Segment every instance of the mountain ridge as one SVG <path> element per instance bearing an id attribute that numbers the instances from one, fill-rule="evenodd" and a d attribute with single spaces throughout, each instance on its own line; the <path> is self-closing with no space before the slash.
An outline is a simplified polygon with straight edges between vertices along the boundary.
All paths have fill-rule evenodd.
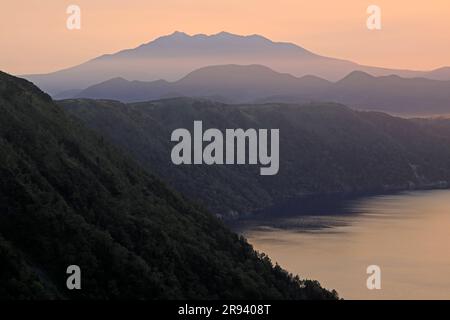
<path id="1" fill-rule="evenodd" d="M 353 71 L 338 81 L 333 82 L 311 75 L 296 77 L 287 73 L 279 73 L 268 67 L 261 65 L 239 65 L 234 64 L 203 67 L 193 71 L 179 80 L 172 82 L 160 80 L 158 82 L 132 81 L 114 79 L 98 84 L 67 98 L 111 99 L 126 102 L 134 102 L 154 100 L 176 96 L 209 98 L 228 103 L 234 103 L 295 102 L 302 103 L 312 101 L 330 101 L 344 104 L 356 109 L 371 110 L 377 110 L 394 114 L 417 115 L 446 114 L 450 113 L 450 81 L 431 80 L 426 78 L 404 78 L 397 75 L 389 75 L 377 77 L 362 71 Z"/>
<path id="2" fill-rule="evenodd" d="M 427 72 L 366 66 L 346 60 L 323 56 L 312 52 L 296 44 L 285 42 L 275 42 L 259 35 L 241 36 L 224 32 L 212 35 L 197 34 L 192 36 L 179 32 L 160 37 L 131 49 L 124 49 L 111 54 L 101 55 L 78 65 L 47 74 L 26 75 L 22 76 L 35 83 L 46 92 L 56 95 L 64 91 L 84 89 L 94 84 L 119 76 L 132 80 L 152 81 L 157 79 L 176 80 L 192 71 L 205 66 L 227 64 L 258 64 L 265 65 L 279 72 L 290 73 L 298 77 L 309 74 L 315 75 L 330 80 L 335 81 L 354 70 L 361 70 L 377 76 L 395 73 L 405 77 L 413 77 L 421 75 L 450 80 L 450 68 L 441 68 L 434 72 Z"/>

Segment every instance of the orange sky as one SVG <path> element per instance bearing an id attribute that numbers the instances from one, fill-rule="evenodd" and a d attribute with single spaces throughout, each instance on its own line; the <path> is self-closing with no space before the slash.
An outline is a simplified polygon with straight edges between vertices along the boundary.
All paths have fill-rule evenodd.
<path id="1" fill-rule="evenodd" d="M 203 33 L 210 34 L 226 31 L 239 34 L 261 34 L 273 40 L 293 42 L 319 54 L 348 59 L 363 64 L 396 68 L 431 69 L 450 64 L 450 0 L 338 0 L 275 0 L 113 0 L 15 0 L 2 3 L 0 7 L 0 70 L 16 74 L 48 72 L 78 64 L 96 56 L 132 47 L 177 30 L 190 34 Z M 82 30 L 70 31 L 66 29 L 66 9 L 71 3 L 81 6 L 82 20 Z M 370 31 L 366 28 L 367 8 L 371 4 L 379 5 L 382 10 L 382 31 Z"/>

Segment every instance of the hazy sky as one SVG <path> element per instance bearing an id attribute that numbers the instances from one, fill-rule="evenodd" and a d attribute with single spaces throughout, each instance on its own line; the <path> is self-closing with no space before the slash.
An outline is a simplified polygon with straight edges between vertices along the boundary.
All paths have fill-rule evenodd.
<path id="1" fill-rule="evenodd" d="M 137 46 L 162 35 L 169 34 L 176 30 L 192 34 L 201 33 L 212 34 L 224 31 L 245 35 L 250 34 L 261 34 L 273 40 L 293 42 L 319 54 L 348 59 L 363 64 L 388 67 L 416 69 L 431 69 L 450 64 L 450 0 L 338 0 L 275 0 L 113 0 L 15 0 L 2 3 L 0 7 L 0 70 L 16 74 L 48 72 L 78 64 L 99 55 Z M 370 31 L 366 28 L 367 8 L 372 3 L 382 8 L 382 31 Z M 81 6 L 81 30 L 69 31 L 66 27 L 66 9 L 71 3 Z"/>

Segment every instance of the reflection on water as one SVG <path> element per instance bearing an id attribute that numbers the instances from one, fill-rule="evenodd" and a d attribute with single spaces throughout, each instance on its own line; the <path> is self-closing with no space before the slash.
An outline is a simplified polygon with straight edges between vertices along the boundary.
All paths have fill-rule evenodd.
<path id="1" fill-rule="evenodd" d="M 351 299 L 450 299 L 450 190 L 414 192 L 390 196 L 380 196 L 342 201 L 318 201 L 313 208 L 306 209 L 298 202 L 296 215 L 293 202 L 286 207 L 274 208 L 258 219 L 241 222 L 235 230 L 243 234 L 256 249 L 264 252 L 290 272 L 298 274 L 303 278 L 318 279 L 324 287 L 336 289 L 342 298 Z M 382 271 L 382 290 L 368 290 L 366 286 L 367 275 L 366 268 L 370 265 L 379 265 Z"/>

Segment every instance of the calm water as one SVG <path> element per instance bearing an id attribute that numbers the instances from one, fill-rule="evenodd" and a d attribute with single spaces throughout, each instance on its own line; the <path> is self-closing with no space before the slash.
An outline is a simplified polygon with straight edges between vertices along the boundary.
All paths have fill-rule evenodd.
<path id="1" fill-rule="evenodd" d="M 303 278 L 318 279 L 324 287 L 337 290 L 341 297 L 348 299 L 450 299 L 450 191 L 436 191 L 414 192 L 390 196 L 379 196 L 343 201 L 320 200 L 304 205 L 297 203 L 298 210 L 293 203 L 286 207 L 273 208 L 270 216 L 242 222 L 236 231 L 241 232 L 257 250 L 264 252 L 290 272 L 298 274 Z M 377 265 L 381 267 L 382 290 L 368 290 L 366 286 L 366 268 L 370 265 Z M 278 218 L 273 218 L 276 211 Z"/>

